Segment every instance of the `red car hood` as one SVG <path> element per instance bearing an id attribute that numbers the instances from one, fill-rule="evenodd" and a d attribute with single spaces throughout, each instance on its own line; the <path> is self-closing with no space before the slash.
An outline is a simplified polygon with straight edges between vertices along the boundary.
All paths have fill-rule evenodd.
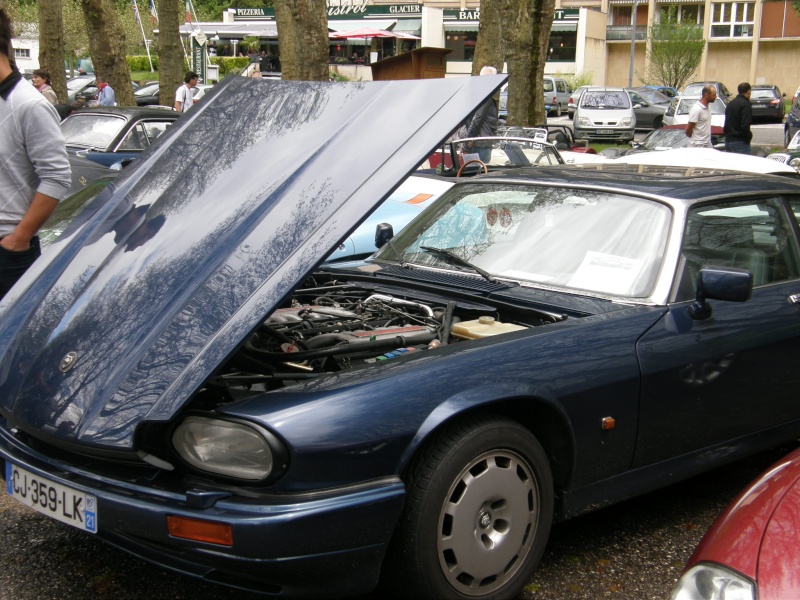
<path id="1" fill-rule="evenodd" d="M 756 581 L 759 600 L 800 598 L 800 448 L 786 456 L 763 474 L 734 500 L 706 534 L 687 565 L 687 569 L 699 562 L 712 562 L 725 565 Z"/>

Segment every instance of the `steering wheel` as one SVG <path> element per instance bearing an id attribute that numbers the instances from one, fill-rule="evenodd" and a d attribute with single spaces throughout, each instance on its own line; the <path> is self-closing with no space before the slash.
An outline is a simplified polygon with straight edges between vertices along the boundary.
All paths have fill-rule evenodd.
<path id="1" fill-rule="evenodd" d="M 465 163 L 461 166 L 457 173 L 457 177 L 460 177 L 463 170 L 469 165 L 473 163 L 476 163 L 483 167 L 484 173 L 488 173 L 488 167 L 484 162 L 479 159 L 471 159 Z"/>

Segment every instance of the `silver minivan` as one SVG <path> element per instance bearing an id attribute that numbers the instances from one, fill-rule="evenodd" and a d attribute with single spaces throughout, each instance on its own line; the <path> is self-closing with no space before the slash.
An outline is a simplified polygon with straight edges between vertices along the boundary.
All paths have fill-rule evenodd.
<path id="1" fill-rule="evenodd" d="M 628 142 L 633 139 L 636 122 L 634 110 L 628 93 L 622 88 L 591 87 L 583 92 L 576 108 L 573 126 L 575 140 L 582 140 Z"/>
<path id="2" fill-rule="evenodd" d="M 571 92 L 568 82 L 562 78 L 546 75 L 543 77 L 545 111 L 548 115 L 553 114 L 557 116 L 567 112 Z"/>

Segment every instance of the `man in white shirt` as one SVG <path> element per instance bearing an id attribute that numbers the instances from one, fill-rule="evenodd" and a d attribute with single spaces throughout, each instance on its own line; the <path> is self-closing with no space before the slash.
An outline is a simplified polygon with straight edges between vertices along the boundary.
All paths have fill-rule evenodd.
<path id="1" fill-rule="evenodd" d="M 716 89 L 713 85 L 706 85 L 703 89 L 702 96 L 689 111 L 688 122 L 685 129 L 685 133 L 690 140 L 689 147 L 699 147 L 712 148 L 711 139 L 711 111 L 709 107 L 717 98 Z"/>
<path id="2" fill-rule="evenodd" d="M 184 80 L 184 84 L 177 89 L 174 107 L 175 110 L 182 113 L 187 111 L 193 104 L 193 92 L 192 90 L 196 85 L 200 77 L 195 72 L 188 72 Z"/>

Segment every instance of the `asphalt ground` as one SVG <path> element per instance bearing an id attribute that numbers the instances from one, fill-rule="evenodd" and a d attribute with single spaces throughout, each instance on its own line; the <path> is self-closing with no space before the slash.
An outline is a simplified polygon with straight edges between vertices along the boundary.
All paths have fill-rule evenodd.
<path id="1" fill-rule="evenodd" d="M 592 600 L 604 598 L 640 600 L 666 600 L 686 561 L 710 524 L 743 487 L 794 446 L 783 446 L 661 490 L 554 526 L 545 555 L 522 597 L 526 600 Z M 0 600 L 78 599 L 121 600 L 183 599 L 192 600 L 226 599 L 247 600 L 265 597 L 236 591 L 163 570 L 109 546 L 86 533 L 47 518 L 16 502 L 0 490 Z M 754 144 L 780 145 L 783 137 L 781 125 L 754 125 Z"/>

